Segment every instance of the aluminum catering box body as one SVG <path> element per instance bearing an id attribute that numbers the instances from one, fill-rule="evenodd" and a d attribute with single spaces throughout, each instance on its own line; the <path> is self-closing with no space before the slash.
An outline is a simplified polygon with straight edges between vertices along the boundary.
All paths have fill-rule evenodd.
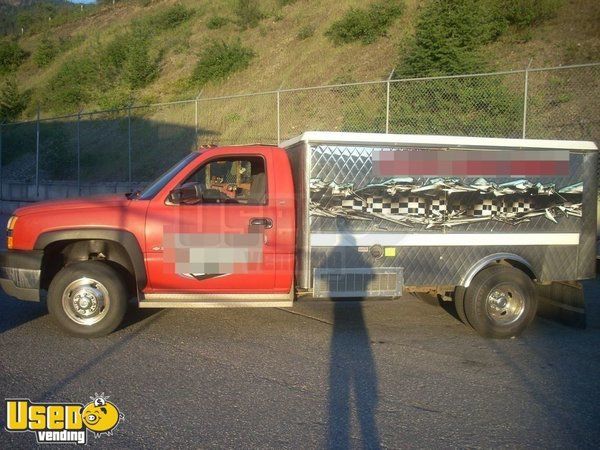
<path id="1" fill-rule="evenodd" d="M 478 270 L 498 260 L 506 260 L 528 272 L 540 282 L 583 279 L 595 276 L 595 259 L 598 149 L 593 142 L 331 132 L 308 132 L 282 143 L 291 161 L 296 185 L 298 228 L 297 242 L 296 283 L 299 289 L 313 290 L 316 296 L 363 296 L 400 295 L 403 286 L 467 286 Z"/>

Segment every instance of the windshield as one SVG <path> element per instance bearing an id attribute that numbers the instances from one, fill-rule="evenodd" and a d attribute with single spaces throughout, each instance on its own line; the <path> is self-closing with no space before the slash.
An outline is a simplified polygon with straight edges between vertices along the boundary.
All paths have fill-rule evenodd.
<path id="1" fill-rule="evenodd" d="M 194 159 L 199 156 L 199 152 L 192 152 L 180 161 L 178 162 L 152 182 L 139 194 L 138 199 L 147 200 L 153 198 L 173 177 Z"/>

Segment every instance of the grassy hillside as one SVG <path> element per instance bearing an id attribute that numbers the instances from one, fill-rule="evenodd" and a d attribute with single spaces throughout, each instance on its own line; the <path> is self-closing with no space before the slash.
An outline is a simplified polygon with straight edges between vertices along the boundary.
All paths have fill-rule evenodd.
<path id="1" fill-rule="evenodd" d="M 200 91 L 206 96 L 320 84 L 385 78 L 395 68 L 412 76 L 425 70 L 403 71 L 405 61 L 414 53 L 415 28 L 430 2 L 414 0 L 399 1 L 400 11 L 386 23 L 365 39 L 360 33 L 370 26 L 360 21 L 369 14 L 368 6 L 378 2 L 319 0 L 227 0 L 216 2 L 201 0 L 140 0 L 111 2 L 52 18 L 57 25 L 36 23 L 22 34 L 5 37 L 3 42 L 18 46 L 23 53 L 21 60 L 4 71 L 4 78 L 15 76 L 19 90 L 27 95 L 27 106 L 20 117 L 32 117 L 39 102 L 45 114 L 74 112 L 78 110 L 117 107 L 133 102 L 143 103 L 195 97 Z M 600 21 L 600 3 L 594 0 L 563 0 L 555 2 L 547 17 L 525 24 L 512 23 L 477 50 L 479 55 L 468 68 L 473 70 L 525 68 L 531 58 L 536 66 L 593 61 L 600 55 L 600 38 L 597 25 Z M 339 20 L 350 20 L 340 40 L 332 30 L 332 25 Z M 211 65 L 206 76 L 198 66 L 200 59 Z M 345 15 L 353 8 L 358 9 L 354 22 Z M 242 61 L 234 70 L 228 70 L 227 57 L 231 63 Z M 503 0 L 478 3 L 502 4 Z M 529 3 L 525 0 L 513 0 L 513 3 Z M 224 68 L 217 63 L 225 57 Z M 80 91 L 68 85 L 80 85 Z M 359 34 L 355 41 L 352 33 Z"/>
<path id="2" fill-rule="evenodd" d="M 600 61 L 600 2 L 594 0 L 275 0 L 140 0 L 106 1 L 86 7 L 41 1 L 25 8 L 12 8 L 2 23 L 18 24 L 18 28 L 4 28 L 0 43 L 0 120 L 14 121 L 35 117 L 38 104 L 44 117 L 174 100 L 253 92 L 296 87 L 386 79 L 393 69 L 397 78 L 505 70 Z M 127 180 L 129 142 L 132 150 L 132 180 L 149 179 L 173 160 L 201 143 L 277 142 L 276 96 L 272 95 L 221 101 L 206 101 L 199 104 L 199 122 L 196 130 L 194 104 L 134 109 L 129 119 L 126 112 L 83 115 L 80 122 L 81 177 L 87 181 Z M 392 84 L 390 91 L 389 131 L 521 137 L 523 106 L 523 73 L 509 76 Z M 600 138 L 598 115 L 599 77 L 597 68 L 588 71 L 540 73 L 530 75 L 528 137 Z M 309 129 L 383 132 L 386 118 L 385 84 L 281 94 L 281 138 L 287 138 Z M 41 178 L 57 180 L 76 180 L 77 123 L 71 119 L 42 122 L 40 129 Z M 36 124 L 3 126 L 2 143 L 3 177 L 16 180 L 31 180 L 35 174 Z"/>

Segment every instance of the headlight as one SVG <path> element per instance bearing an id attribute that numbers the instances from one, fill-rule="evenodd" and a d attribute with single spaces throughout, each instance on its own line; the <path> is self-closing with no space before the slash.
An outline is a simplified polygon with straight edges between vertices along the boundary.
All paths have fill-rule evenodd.
<path id="1" fill-rule="evenodd" d="M 17 216 L 11 216 L 8 221 L 7 226 L 6 235 L 7 233 L 7 248 L 12 250 L 13 246 L 13 230 L 17 220 Z"/>

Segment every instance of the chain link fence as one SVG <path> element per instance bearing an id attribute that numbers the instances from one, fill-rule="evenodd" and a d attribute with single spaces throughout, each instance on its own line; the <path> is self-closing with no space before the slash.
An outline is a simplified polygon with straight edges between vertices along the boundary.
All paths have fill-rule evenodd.
<path id="1" fill-rule="evenodd" d="M 185 154 L 203 144 L 278 143 L 308 130 L 484 136 L 598 140 L 600 136 L 600 63 L 469 75 L 387 80 L 293 89 L 156 104 L 109 111 L 85 112 L 70 116 L 4 124 L 0 126 L 0 177 L 2 181 L 27 182 L 39 187 L 40 182 L 60 182 L 78 185 L 93 182 L 119 182 L 134 186 L 152 179 Z"/>

